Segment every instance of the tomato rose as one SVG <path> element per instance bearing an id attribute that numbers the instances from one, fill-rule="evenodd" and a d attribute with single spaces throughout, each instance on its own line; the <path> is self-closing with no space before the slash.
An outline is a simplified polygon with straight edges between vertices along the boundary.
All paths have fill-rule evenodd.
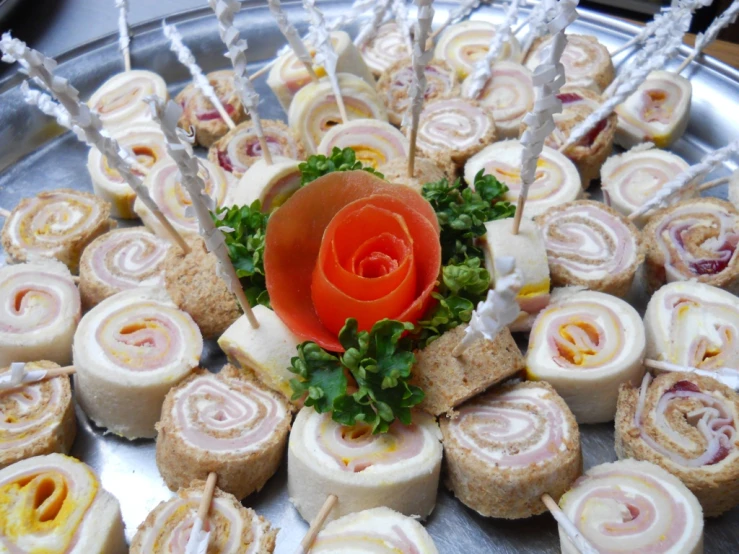
<path id="1" fill-rule="evenodd" d="M 312 340 L 327 350 L 342 351 L 337 335 L 348 317 L 357 319 L 360 330 L 370 330 L 373 324 L 385 318 L 416 322 L 428 308 L 441 266 L 441 252 L 438 223 L 433 208 L 415 191 L 407 187 L 388 183 L 364 171 L 330 173 L 298 191 L 270 218 L 267 229 L 264 261 L 267 287 L 273 309 L 291 330 L 304 340 Z"/>

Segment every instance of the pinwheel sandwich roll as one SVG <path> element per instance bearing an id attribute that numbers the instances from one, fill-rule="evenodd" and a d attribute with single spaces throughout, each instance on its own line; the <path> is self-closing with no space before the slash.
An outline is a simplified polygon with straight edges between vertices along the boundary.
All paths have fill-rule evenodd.
<path id="1" fill-rule="evenodd" d="M 52 361 L 61 365 L 68 365 L 71 361 L 71 350 L 73 337 L 81 316 L 81 304 L 78 290 L 67 267 L 55 260 L 42 260 L 23 264 L 0 267 L 0 367 L 8 366 L 14 362 L 29 362 L 41 359 Z"/>
<path id="2" fill-rule="evenodd" d="M 739 447 L 737 443 L 737 427 L 739 423 L 739 393 L 714 379 L 690 373 L 675 372 L 660 375 L 653 380 L 646 376 L 640 387 L 630 384 L 622 385 L 619 396 L 615 431 L 616 451 L 620 459 L 631 458 L 648 461 L 660 466 L 680 479 L 696 495 L 706 517 L 717 516 L 739 504 Z"/>
<path id="3" fill-rule="evenodd" d="M 443 179 L 451 179 L 455 172 L 454 164 L 450 160 L 445 169 L 441 167 L 435 162 L 427 158 L 417 156 L 414 161 L 414 171 L 413 176 L 408 176 L 408 160 L 403 158 L 395 158 L 387 163 L 377 168 L 388 182 L 395 184 L 409 186 L 421 194 L 424 184 L 437 182 Z"/>
<path id="4" fill-rule="evenodd" d="M 535 322 L 531 333 L 526 359 L 528 379 L 545 381 L 551 384 L 564 399 L 580 424 L 612 421 L 615 416 L 619 387 L 623 382 L 638 383 L 644 373 L 643 362 L 646 344 L 644 327 L 637 311 L 623 300 L 601 292 L 581 291 L 554 303 L 540 313 Z"/>
<path id="5" fill-rule="evenodd" d="M 614 79 L 614 69 L 609 51 L 595 36 L 589 35 L 568 34 L 566 46 L 560 61 L 565 68 L 566 85 L 589 89 L 597 93 L 603 92 Z M 534 43 L 527 57 L 525 64 L 532 72 L 541 64 L 551 40 L 551 36 L 537 39 Z"/>
<path id="6" fill-rule="evenodd" d="M 288 446 L 288 492 L 291 500 L 305 521 L 312 521 L 320 509 L 327 495 L 334 494 L 340 499 L 329 515 L 329 520 L 363 510 L 384 506 L 408 516 L 427 518 L 435 506 L 442 456 L 441 434 L 434 418 L 421 412 L 415 413 L 411 426 L 396 421 L 385 434 L 372 434 L 371 426 L 359 423 L 351 428 L 332 421 L 330 414 L 321 414 L 307 407 L 300 410 L 291 431 Z"/>
<path id="7" fill-rule="evenodd" d="M 633 460 L 624 460 L 599 465 L 589 469 L 560 500 L 560 507 L 582 535 L 600 552 L 648 552 L 657 554 L 703 554 L 703 515 L 700 505 L 694 495 L 675 477 L 652 463 Z M 560 526 L 559 532 L 562 554 L 578 554 L 579 551 Z"/>
<path id="8" fill-rule="evenodd" d="M 156 427 L 158 432 L 156 451 L 157 466 L 168 487 L 174 491 L 189 485 L 195 479 L 205 480 L 210 472 L 217 472 L 219 489 L 241 499 L 262 488 L 268 479 L 276 472 L 284 452 L 291 420 L 291 412 L 284 398 L 258 384 L 250 374 L 227 364 L 217 375 L 201 369 L 169 391 L 163 405 L 161 419 Z"/>
<path id="9" fill-rule="evenodd" d="M 475 398 L 463 405 L 454 419 L 442 418 L 440 421 L 448 471 L 447 485 L 462 503 L 484 516 L 509 519 L 526 518 L 547 511 L 540 498 L 545 492 L 557 500 L 583 471 L 579 432 L 575 419 L 565 403 L 548 383 L 523 382 L 505 385 Z"/>
<path id="10" fill-rule="evenodd" d="M 498 61 L 492 67 L 491 77 L 480 92 L 477 98 L 482 105 L 490 111 L 495 123 L 497 136 L 501 139 L 515 139 L 519 137 L 522 121 L 525 115 L 533 110 L 534 100 L 534 91 L 531 71 L 521 64 L 510 61 Z M 465 79 L 462 85 L 462 95 L 468 97 L 474 79 L 470 76 Z"/>
<path id="11" fill-rule="evenodd" d="M 154 235 L 143 227 L 132 227 L 111 231 L 97 238 L 84 251 L 81 259 L 79 288 L 83 309 L 89 310 L 103 300 L 119 292 L 141 286 L 146 287 L 162 287 L 164 283 L 164 262 L 171 243 Z"/>
<path id="12" fill-rule="evenodd" d="M 545 213 L 536 217 L 535 221 L 542 232 L 547 251 L 553 286 L 564 286 L 577 285 L 622 297 L 630 290 L 635 274 L 644 259 L 644 247 L 639 230 L 629 221 L 616 211 L 601 203 L 588 200 L 581 200 L 548 209 Z"/>
<path id="13" fill-rule="evenodd" d="M 153 121 L 149 106 L 144 100 L 149 96 L 157 96 L 166 101 L 169 97 L 166 83 L 162 77 L 156 73 L 144 70 L 130 70 L 115 75 L 102 84 L 93 94 L 88 101 L 88 105 L 98 114 L 105 128 L 111 132 L 140 123 Z"/>
<path id="14" fill-rule="evenodd" d="M 474 20 L 467 20 L 450 26 L 441 34 L 434 51 L 434 57 L 446 61 L 457 73 L 458 79 L 463 80 L 473 71 L 475 64 L 486 55 L 489 45 L 496 33 L 496 28 L 494 24 L 488 21 Z M 501 49 L 498 60 L 520 61 L 521 49 L 516 37 L 512 36 Z"/>
<path id="15" fill-rule="evenodd" d="M 696 281 L 679 281 L 665 285 L 655 292 L 648 303 L 644 319 L 647 342 L 647 358 L 666 361 L 677 365 L 709 370 L 725 367 L 739 369 L 739 358 L 736 354 L 739 349 L 739 298 L 724 290 Z"/>
<path id="16" fill-rule="evenodd" d="M 310 83 L 299 90 L 291 104 L 288 114 L 288 124 L 297 134 L 309 155 L 315 154 L 322 139 L 332 127 L 342 122 L 341 117 L 332 88 L 328 79 L 322 79 L 316 83 Z M 387 122 L 388 118 L 386 108 L 374 87 L 355 75 L 348 73 L 339 73 L 338 78 L 349 119 L 375 119 Z"/>
<path id="17" fill-rule="evenodd" d="M 324 135 L 317 149 L 317 154 L 326 156 L 330 155 L 334 148 L 351 148 L 355 152 L 357 159 L 364 165 L 376 169 L 381 165 L 398 158 L 407 159 L 410 147 L 407 139 L 400 131 L 385 121 L 365 119 L 366 120 L 354 120 L 333 127 Z"/>
<path id="18" fill-rule="evenodd" d="M 258 515 L 253 509 L 243 507 L 234 496 L 216 488 L 208 515 L 210 530 L 208 545 L 208 551 L 220 554 L 270 554 L 274 552 L 277 532 L 264 517 Z M 131 542 L 130 554 L 168 554 L 176 552 L 185 552 L 201 500 L 205 482 L 195 480 L 189 488 L 180 489 L 175 497 L 159 504 L 139 526 Z"/>
<path id="19" fill-rule="evenodd" d="M 76 371 L 74 379 L 77 401 L 91 420 L 115 434 L 132 440 L 138 438 L 152 438 L 156 436 L 155 424 L 159 420 L 165 396 L 169 389 L 185 378 L 198 364 L 203 347 L 202 337 L 196 325 L 187 314 L 179 310 L 163 290 L 143 287 L 118 293 L 103 301 L 84 316 L 75 334 L 73 353 Z"/>
<path id="20" fill-rule="evenodd" d="M 136 194 L 124 180 L 116 169 L 110 167 L 107 160 L 97 148 L 90 148 L 87 165 L 95 194 L 111 204 L 111 214 L 115 217 L 125 219 L 134 219 L 138 217 L 134 210 L 134 203 L 136 199 Z M 159 127 L 153 123 L 142 123 L 117 130 L 113 135 L 123 149 L 127 150 L 138 164 L 132 168 L 133 173 L 144 179 L 143 170 L 149 171 L 158 162 L 168 157 L 164 137 Z"/>
<path id="21" fill-rule="evenodd" d="M 198 235 L 198 225 L 196 217 L 189 213 L 188 209 L 191 205 L 190 195 L 180 181 L 180 173 L 176 162 L 169 157 L 160 161 L 152 167 L 144 181 L 144 185 L 148 188 L 150 195 L 170 223 L 180 235 L 194 237 Z M 216 207 L 220 207 L 224 205 L 226 197 L 232 187 L 232 177 L 219 167 L 205 160 L 199 160 L 199 174 L 205 185 L 205 192 L 213 200 Z M 158 236 L 171 241 L 169 233 L 153 213 L 140 199 L 136 199 L 134 206 L 134 211 L 141 219 L 145 226 Z"/>
<path id="22" fill-rule="evenodd" d="M 400 60 L 408 58 L 411 54 L 409 50 L 408 44 L 398 23 L 394 21 L 388 21 L 380 26 L 377 30 L 373 38 L 360 48 L 361 54 L 366 65 L 370 70 L 374 76 L 379 78 L 392 66 Z"/>
<path id="23" fill-rule="evenodd" d="M 30 457 L 54 453 L 68 453 L 74 440 L 76 432 L 76 423 L 69 376 L 59 376 L 54 378 L 34 383 L 27 383 L 15 389 L 0 392 L 0 468 Z M 56 363 L 47 361 L 27 362 L 25 366 L 26 371 L 46 370 L 59 367 Z M 10 367 L 0 368 L 0 375 L 9 371 Z"/>
<path id="24" fill-rule="evenodd" d="M 515 267 L 521 278 L 522 285 L 516 298 L 521 310 L 517 319 L 509 326 L 512 331 L 529 331 L 537 314 L 550 303 L 550 276 L 547 253 L 542 233 L 532 220 L 522 216 L 518 234 L 513 234 L 513 218 L 485 222 L 486 232 L 484 240 L 486 266 L 492 278 L 491 288 L 500 276 L 495 265 L 495 257 L 513 257 L 516 263 Z"/>
<path id="25" fill-rule="evenodd" d="M 401 125 L 411 103 L 410 90 L 414 72 L 411 59 L 406 57 L 394 63 L 386 70 L 382 74 L 377 84 L 377 90 L 386 106 L 390 123 L 397 126 Z M 460 89 L 455 71 L 445 61 L 438 59 L 432 59 L 423 69 L 428 83 L 423 97 L 426 102 L 442 97 L 459 97 Z"/>
<path id="26" fill-rule="evenodd" d="M 240 317 L 241 311 L 238 302 L 219 273 L 217 256 L 207 251 L 204 241 L 200 238 L 195 238 L 189 242 L 191 250 L 186 254 L 176 248 L 170 248 L 164 263 L 166 291 L 176 305 L 193 319 L 205 339 L 217 338 L 233 323 Z"/>
<path id="27" fill-rule="evenodd" d="M 272 164 L 268 164 L 262 159 L 252 164 L 236 185 L 232 187 L 224 203 L 227 206 L 249 206 L 256 201 L 260 201 L 262 211 L 269 213 L 284 204 L 301 186 L 302 175 L 299 166 L 301 162 L 297 160 L 273 155 Z"/>
<path id="28" fill-rule="evenodd" d="M 671 71 L 653 71 L 630 97 L 616 108 L 619 120 L 615 140 L 616 144 L 624 148 L 629 148 L 646 141 L 652 142 L 660 148 L 668 148 L 683 135 L 689 122 L 692 93 L 692 86 L 689 80 Z"/>
<path id="29" fill-rule="evenodd" d="M 544 146 L 538 161 L 535 179 L 529 190 L 526 206 L 526 216 L 531 217 L 541 214 L 551 207 L 578 199 L 583 195 L 579 173 L 574 163 L 555 149 Z M 519 140 L 507 140 L 491 144 L 469 159 L 464 168 L 464 178 L 467 183 L 474 183 L 475 175 L 482 169 L 485 175 L 491 174 L 509 187 L 509 191 L 504 194 L 504 200 L 516 203 L 521 189 L 521 180 L 520 175 L 522 146 Z"/>
<path id="30" fill-rule="evenodd" d="M 435 416 L 451 412 L 454 408 L 467 400 L 523 370 L 525 366 L 523 357 L 508 329 L 501 330 L 492 342 L 484 338 L 475 341 L 459 356 L 453 356 L 452 352 L 465 335 L 466 325 L 460 325 L 443 334 L 424 348 L 416 352 L 416 362 L 412 374 L 412 382 L 424 389 L 425 397 L 419 407 Z"/>
<path id="31" fill-rule="evenodd" d="M 430 535 L 421 524 L 413 518 L 404 515 L 385 507 L 378 507 L 347 515 L 329 523 L 318 534 L 310 550 L 311 554 L 363 554 L 367 552 L 408 552 L 416 554 L 438 554 L 438 551 Z"/>
<path id="32" fill-rule="evenodd" d="M 606 203 L 625 216 L 629 216 L 653 196 L 667 183 L 688 169 L 689 165 L 679 156 L 671 152 L 655 148 L 649 142 L 635 147 L 625 153 L 609 157 L 601 168 L 601 185 Z M 655 212 L 651 210 L 633 220 L 638 228 L 643 228 L 649 218 Z M 693 188 L 687 187 L 679 198 L 691 197 L 695 192 Z"/>
<path id="33" fill-rule="evenodd" d="M 293 394 L 289 383 L 296 375 L 288 370 L 291 365 L 291 359 L 296 355 L 297 347 L 302 341 L 290 331 L 274 311 L 260 305 L 253 307 L 253 312 L 260 325 L 258 329 L 253 329 L 245 316 L 238 318 L 222 335 L 218 340 L 218 344 L 231 362 L 251 371 L 262 384 L 290 399 Z"/>
<path id="34" fill-rule="evenodd" d="M 77 272 L 81 255 L 84 248 L 98 236 L 115 227 L 116 223 L 110 219 L 111 211 L 110 204 L 92 194 L 70 189 L 59 189 L 41 192 L 34 197 L 22 199 L 6 220 L 2 230 L 2 246 L 9 261 L 13 263 L 19 263 L 40 257 L 57 259 L 69 267 L 73 274 Z"/>
<path id="35" fill-rule="evenodd" d="M 50 454 L 26 459 L 0 470 L 0 512 L 3 516 L 0 520 L 0 539 L 2 543 L 2 552 L 14 553 L 18 552 L 39 553 L 63 552 L 67 554 L 126 554 L 128 550 L 125 540 L 121 513 L 118 501 L 102 487 L 99 479 L 90 467 L 78 460 L 59 454 Z"/>
<path id="36" fill-rule="evenodd" d="M 642 232 L 647 246 L 646 271 L 648 287 L 652 291 L 669 282 L 692 279 L 734 292 L 739 292 L 739 256 L 736 249 L 739 238 L 739 211 L 729 202 L 715 198 L 697 198 L 685 200 L 655 212 Z"/>
<path id="37" fill-rule="evenodd" d="M 175 100 L 184 110 L 177 125 L 188 131 L 194 130 L 196 143 L 207 148 L 223 136 L 229 131 L 229 126 L 222 117 L 219 111 L 197 85 L 190 83 L 178 94 Z M 220 70 L 206 74 L 206 77 L 213 88 L 224 109 L 234 123 L 238 124 L 248 117 L 235 87 L 233 70 Z"/>
<path id="38" fill-rule="evenodd" d="M 295 96 L 300 90 L 311 82 L 311 78 L 302 62 L 298 60 L 292 50 L 291 50 L 278 59 L 269 72 L 267 79 L 267 83 L 285 112 L 289 112 Z M 338 58 L 336 68 L 337 73 L 351 74 L 362 80 L 374 91 L 375 85 L 375 80 L 363 57 L 354 44 L 350 36 L 345 31 L 331 31 L 331 42 Z M 326 73 L 323 67 L 314 65 L 314 70 L 319 78 L 324 77 Z M 341 83 L 342 93 L 345 85 Z M 327 93 L 323 90 L 321 96 Z M 331 90 L 329 85 L 326 90 Z M 327 82 L 327 78 L 321 80 Z M 290 127 L 295 128 L 291 123 Z"/>
<path id="39" fill-rule="evenodd" d="M 256 162 L 263 159 L 263 154 L 253 121 L 249 120 L 240 124 L 212 145 L 208 152 L 208 160 L 222 169 L 239 178 Z M 304 147 L 293 131 L 281 121 L 275 120 L 262 119 L 261 123 L 268 148 L 273 157 L 280 156 L 296 160 L 304 160 L 306 156 Z"/>

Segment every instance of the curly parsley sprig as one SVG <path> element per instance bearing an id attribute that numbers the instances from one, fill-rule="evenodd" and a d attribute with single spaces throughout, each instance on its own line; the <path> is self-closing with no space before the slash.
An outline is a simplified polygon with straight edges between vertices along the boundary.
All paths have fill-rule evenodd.
<path id="1" fill-rule="evenodd" d="M 364 170 L 381 178 L 384 178 L 383 174 L 368 166 L 364 166 L 361 162 L 356 159 L 356 153 L 350 148 L 339 149 L 338 147 L 334 147 L 330 156 L 318 155 L 313 155 L 299 165 L 299 169 L 301 173 L 301 187 L 326 174 L 338 171 Z"/>

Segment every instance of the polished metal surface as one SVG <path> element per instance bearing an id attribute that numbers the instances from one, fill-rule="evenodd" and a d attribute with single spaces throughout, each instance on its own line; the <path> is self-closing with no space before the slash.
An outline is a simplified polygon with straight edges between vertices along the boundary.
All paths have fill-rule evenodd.
<path id="1" fill-rule="evenodd" d="M 0 82 L 0 206 L 11 209 L 21 198 L 31 196 L 40 190 L 64 187 L 92 190 L 86 166 L 87 148 L 40 113 L 24 104 L 16 86 L 22 81 L 17 75 Z M 106 434 L 89 424 L 78 408 L 79 432 L 72 454 L 84 460 L 99 472 L 104 487 L 120 500 L 129 540 L 150 510 L 173 494 L 166 488 L 155 465 L 153 440 L 129 442 Z M 547 514 L 518 522 L 484 518 L 463 506 L 441 485 L 436 509 L 426 524 L 441 553 L 559 553 L 557 530 L 553 519 Z M 693 81 L 693 105 L 688 133 L 673 149 L 692 163 L 709 150 L 723 145 L 739 135 L 739 72 L 710 58 L 700 65 L 693 64 L 687 71 Z M 115 36 L 108 36 L 60 56 L 59 74 L 69 78 L 85 97 L 110 76 L 123 68 Z M 308 527 L 288 502 L 284 465 L 260 493 L 246 498 L 244 504 L 254 508 L 280 529 L 276 553 L 291 554 Z M 158 72 L 168 81 L 172 95 L 188 82 L 188 73 L 168 50 L 158 20 L 134 27 L 133 66 Z M 204 69 L 212 70 L 226 66 L 214 16 L 207 8 L 168 17 L 169 22 L 176 23 Z M 249 38 L 249 55 L 255 68 L 273 56 L 283 40 L 262 2 L 246 3 L 236 22 Z M 706 522 L 704 551 L 710 554 L 739 552 L 739 508 Z M 581 16 L 570 31 L 596 35 L 606 46 L 615 47 L 634 33 L 635 27 L 582 9 Z M 612 424 L 581 426 L 585 468 L 615 459 Z M 263 117 L 286 118 L 263 79 L 258 82 Z M 202 364 L 216 371 L 224 364 L 224 356 L 212 341 L 205 350 Z M 304 30 L 307 19 L 296 3 L 285 3 L 292 19 Z M 500 21 L 502 13 L 498 8 L 483 7 L 472 17 Z M 329 17 L 339 14 L 348 2 L 320 2 Z M 451 2 L 436 1 L 436 25 L 444 20 Z M 637 290 L 631 299 L 643 310 L 646 296 Z M 737 168 L 734 162 L 713 176 L 719 176 Z M 726 189 L 716 189 L 711 193 L 726 196 Z"/>

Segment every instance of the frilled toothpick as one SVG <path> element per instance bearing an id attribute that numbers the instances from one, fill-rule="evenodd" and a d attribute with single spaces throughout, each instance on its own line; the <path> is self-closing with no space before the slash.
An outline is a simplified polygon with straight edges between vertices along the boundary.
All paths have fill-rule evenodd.
<path id="1" fill-rule="evenodd" d="M 676 74 L 680 74 L 697 56 L 701 54 L 706 47 L 715 41 L 720 31 L 727 26 L 736 22 L 739 11 L 739 0 L 734 0 L 730 6 L 718 17 L 709 26 L 704 33 L 699 33 L 696 38 L 693 50 L 691 53 L 675 71 Z"/>
<path id="2" fill-rule="evenodd" d="M 268 7 L 280 30 L 297 58 L 304 66 L 313 82 L 317 82 L 318 78 L 313 68 L 313 59 L 306 46 L 295 28 L 290 22 L 283 10 L 281 6 L 280 0 L 268 0 Z"/>
<path id="3" fill-rule="evenodd" d="M 545 10 L 547 30 L 552 37 L 548 44 L 541 64 L 534 70 L 533 83 L 535 90 L 535 101 L 533 110 L 524 117 L 526 128 L 521 138 L 522 149 L 521 156 L 521 179 L 522 183 L 517 205 L 512 231 L 514 235 L 518 234 L 528 192 L 535 179 L 537 163 L 544 146 L 544 141 L 555 128 L 553 115 L 562 111 L 562 105 L 557 95 L 565 80 L 564 69 L 560 60 L 567 43 L 564 31 L 577 17 L 577 0 L 541 0 Z"/>
<path id="4" fill-rule="evenodd" d="M 726 367 L 710 370 L 704 370 L 693 367 L 685 366 L 657 360 L 645 359 L 644 366 L 654 369 L 671 372 L 685 372 L 712 378 L 731 388 L 736 391 L 739 391 L 739 371 L 735 369 Z"/>
<path id="5" fill-rule="evenodd" d="M 191 198 L 191 209 L 198 223 L 198 231 L 205 243 L 207 250 L 215 255 L 218 261 L 218 273 L 225 281 L 229 289 L 236 297 L 252 328 L 258 328 L 259 324 L 246 297 L 229 255 L 223 232 L 215 226 L 210 213 L 216 209 L 214 200 L 207 194 L 205 184 L 199 174 L 199 159 L 193 154 L 185 131 L 177 127 L 177 123 L 182 113 L 182 108 L 171 100 L 166 103 L 158 97 L 150 97 L 146 100 L 151 104 L 154 119 L 160 126 L 164 135 L 169 155 L 176 163 L 180 173 L 180 182 Z"/>
<path id="6" fill-rule="evenodd" d="M 522 57 L 525 58 L 529 52 L 535 40 L 545 35 L 548 31 L 547 22 L 546 5 L 543 0 L 533 6 L 529 14 L 519 28 L 514 34 L 525 24 L 528 25 L 529 29 L 522 42 Z"/>
<path id="7" fill-rule="evenodd" d="M 22 67 L 21 71 L 26 74 L 35 82 L 51 93 L 59 102 L 69 115 L 72 128 L 77 127 L 82 131 L 77 136 L 89 145 L 98 149 L 107 160 L 110 166 L 116 170 L 163 226 L 172 239 L 185 252 L 189 252 L 189 246 L 166 218 L 154 201 L 138 176 L 133 173 L 131 166 L 121 155 L 121 148 L 116 141 L 102 132 L 102 125 L 98 115 L 79 99 L 79 92 L 65 79 L 54 75 L 53 71 L 57 65 L 55 61 L 30 48 L 23 42 L 15 38 L 7 31 L 0 40 L 0 49 L 3 53 L 2 60 L 8 63 L 18 62 Z"/>
<path id="8" fill-rule="evenodd" d="M 272 162 L 271 152 L 264 135 L 261 119 L 258 112 L 259 96 L 247 74 L 247 57 L 246 53 L 248 46 L 247 41 L 241 38 L 240 34 L 234 23 L 235 14 L 239 11 L 241 5 L 238 0 L 209 0 L 209 4 L 216 14 L 219 24 L 219 33 L 222 40 L 228 49 L 227 57 L 231 59 L 234 70 L 234 83 L 242 103 L 250 115 L 266 164 L 271 166 Z"/>
<path id="9" fill-rule="evenodd" d="M 464 18 L 480 5 L 481 1 L 479 0 L 460 0 L 458 7 L 449 13 L 449 15 L 445 22 L 431 34 L 430 38 L 433 40 L 451 24 Z"/>
<path id="10" fill-rule="evenodd" d="M 406 48 L 410 54 L 413 50 L 413 40 L 411 33 L 410 24 L 408 20 L 408 12 L 405 0 L 394 0 L 392 6 L 392 12 L 395 17 L 395 21 L 406 44 Z"/>
<path id="11" fill-rule="evenodd" d="M 60 376 L 71 375 L 75 373 L 75 368 L 72 366 L 48 369 L 44 369 L 26 370 L 26 363 L 11 363 L 9 371 L 0 376 L 0 392 L 9 391 L 13 390 L 28 384 L 35 383 Z"/>
<path id="12" fill-rule="evenodd" d="M 210 530 L 206 531 L 203 528 L 207 520 L 216 486 L 217 476 L 216 472 L 210 472 L 207 478 L 195 520 L 191 529 L 189 538 L 185 550 L 185 554 L 206 554 L 210 537 Z"/>
<path id="13" fill-rule="evenodd" d="M 371 19 L 361 27 L 359 32 L 354 41 L 354 43 L 357 48 L 361 48 L 367 44 L 375 36 L 383 21 L 393 1 L 394 0 L 377 0 L 374 5 Z"/>
<path id="14" fill-rule="evenodd" d="M 418 18 L 415 28 L 415 34 L 412 54 L 413 76 L 410 89 L 410 102 L 409 111 L 411 120 L 409 141 L 410 145 L 407 169 L 408 177 L 414 177 L 417 136 L 420 116 L 424 101 L 427 84 L 425 73 L 426 66 L 430 61 L 433 51 L 431 50 L 426 51 L 426 45 L 434 15 L 434 11 L 432 6 L 433 0 L 416 0 L 418 8 Z"/>
<path id="15" fill-rule="evenodd" d="M 129 31 L 127 18 L 128 14 L 128 0 L 115 0 L 115 5 L 119 11 L 118 20 L 119 42 L 119 47 L 123 55 L 125 71 L 131 71 L 130 45 L 130 31 Z"/>
<path id="16" fill-rule="evenodd" d="M 234 129 L 236 125 L 224 107 L 216 92 L 203 72 L 191 51 L 184 43 L 181 36 L 176 27 L 169 25 L 163 20 L 162 27 L 165 37 L 170 41 L 170 50 L 176 54 L 178 61 L 186 66 L 192 77 L 195 85 L 207 98 L 216 109 L 221 117 L 226 123 L 230 129 Z"/>

